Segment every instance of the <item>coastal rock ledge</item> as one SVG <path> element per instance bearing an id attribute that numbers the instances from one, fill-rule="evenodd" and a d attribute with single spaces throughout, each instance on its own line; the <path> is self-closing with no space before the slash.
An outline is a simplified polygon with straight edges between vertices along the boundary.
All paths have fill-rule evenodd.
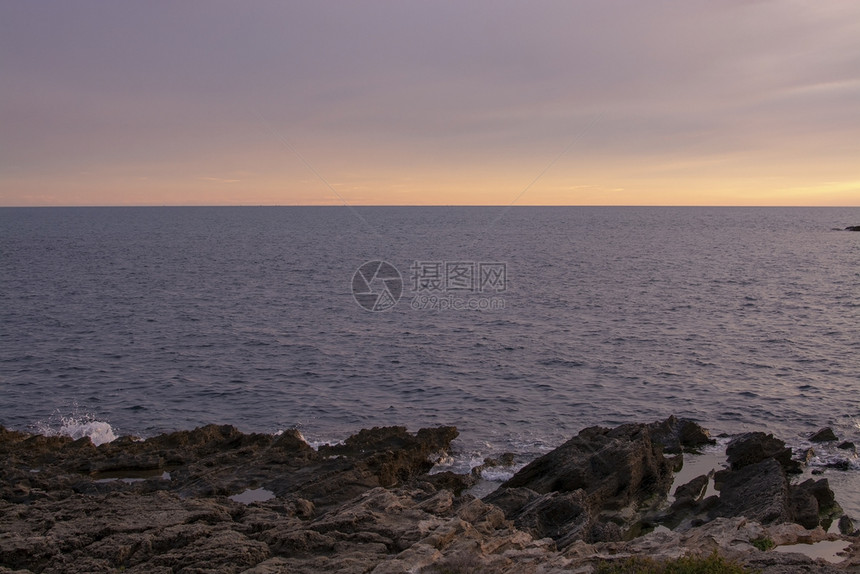
<path id="1" fill-rule="evenodd" d="M 32 435 L 0 428 L 0 572 L 67 573 L 117 572 L 138 573 L 292 573 L 592 572 L 606 564 L 644 555 L 657 560 L 716 553 L 759 572 L 842 572 L 860 569 L 860 547 L 854 537 L 824 533 L 831 520 L 852 524 L 841 512 L 825 479 L 796 484 L 788 478 L 800 468 L 783 442 L 761 432 L 734 437 L 728 448 L 729 467 L 715 476 L 721 494 L 704 498 L 709 477 L 697 477 L 670 495 L 674 474 L 683 465 L 683 453 L 712 443 L 707 431 L 692 421 L 672 417 L 656 423 L 587 428 L 557 449 L 531 462 L 483 500 L 469 494 L 476 476 L 431 471 L 438 454 L 449 451 L 458 431 L 452 427 L 423 429 L 414 434 L 399 426 L 363 430 L 340 444 L 312 449 L 296 430 L 277 435 L 245 434 L 232 427 L 212 425 L 141 440 L 127 436 L 97 447 L 88 440 Z M 839 539 L 850 545 L 841 564 L 831 564 L 796 554 L 760 550 L 766 546 Z"/>

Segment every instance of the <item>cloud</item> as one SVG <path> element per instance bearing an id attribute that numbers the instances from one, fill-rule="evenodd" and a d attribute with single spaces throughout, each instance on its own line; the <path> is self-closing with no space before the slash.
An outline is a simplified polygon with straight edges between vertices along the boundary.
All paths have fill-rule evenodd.
<path id="1" fill-rule="evenodd" d="M 307 168 L 272 136 L 273 131 L 288 139 L 326 179 L 339 180 L 350 173 L 394 189 L 420 189 L 404 181 L 474 182 L 494 170 L 528 181 L 572 140 L 578 141 L 549 175 L 574 179 L 585 170 L 605 170 L 599 185 L 609 189 L 631 185 L 612 181 L 613 174 L 654 165 L 695 181 L 692 165 L 707 171 L 717 164 L 725 177 L 748 177 L 756 168 L 763 177 L 786 165 L 805 180 L 798 184 L 813 189 L 818 178 L 854 181 L 859 176 L 849 163 L 860 143 L 860 6 L 853 2 L 602 2 L 409 2 L 377 1 L 336 4 L 308 2 L 203 2 L 126 4 L 85 0 L 78 2 L 3 3 L 0 7 L 0 124 L 0 184 L 0 202 L 8 201 L 10 181 L 56 181 L 83 170 L 180 181 L 199 173 L 250 170 L 288 187 L 307 178 Z"/>

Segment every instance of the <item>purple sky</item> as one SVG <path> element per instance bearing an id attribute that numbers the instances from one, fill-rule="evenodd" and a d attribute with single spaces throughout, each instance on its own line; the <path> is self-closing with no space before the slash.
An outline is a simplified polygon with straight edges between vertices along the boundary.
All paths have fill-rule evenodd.
<path id="1" fill-rule="evenodd" d="M 461 2 L 99 2 L 77 1 L 3 1 L 0 11 L 0 205 L 187 204 L 436 204 L 783 204 L 860 205 L 860 2 L 727 1 Z"/>

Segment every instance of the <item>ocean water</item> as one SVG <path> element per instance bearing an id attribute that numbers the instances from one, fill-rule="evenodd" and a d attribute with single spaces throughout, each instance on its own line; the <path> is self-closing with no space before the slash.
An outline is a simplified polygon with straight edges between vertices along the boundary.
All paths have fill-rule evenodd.
<path id="1" fill-rule="evenodd" d="M 0 208 L 0 424 L 16 429 L 55 432 L 84 425 L 107 440 L 118 434 L 148 435 L 210 423 L 230 423 L 246 431 L 271 432 L 298 426 L 310 441 L 336 441 L 363 427 L 399 424 L 410 428 L 451 423 L 461 430 L 458 449 L 464 461 L 509 450 L 530 457 L 556 446 L 587 425 L 659 420 L 671 414 L 693 418 L 716 433 L 766 429 L 800 448 L 809 432 L 831 425 L 840 437 L 860 442 L 860 234 L 836 230 L 860 223 L 860 208 L 378 207 L 170 207 L 162 208 Z M 386 261 L 402 275 L 398 303 L 386 311 L 366 311 L 353 296 L 355 272 L 367 261 Z M 376 278 L 372 293 L 394 293 L 392 280 Z"/>

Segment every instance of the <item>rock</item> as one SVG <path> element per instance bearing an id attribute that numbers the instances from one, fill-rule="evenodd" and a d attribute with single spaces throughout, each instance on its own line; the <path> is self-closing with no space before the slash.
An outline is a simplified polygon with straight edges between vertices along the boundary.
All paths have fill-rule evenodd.
<path id="1" fill-rule="evenodd" d="M 830 462 L 825 465 L 828 468 L 833 468 L 837 470 L 846 471 L 850 470 L 852 465 L 850 461 L 846 459 L 839 459 L 834 461 Z"/>
<path id="2" fill-rule="evenodd" d="M 847 515 L 843 515 L 838 522 L 838 527 L 840 532 L 844 535 L 851 535 L 855 533 L 855 528 L 853 520 Z"/>
<path id="3" fill-rule="evenodd" d="M 540 494 L 528 488 L 519 487 L 511 488 L 503 486 L 483 498 L 485 502 L 490 503 L 500 508 L 508 518 L 516 517 L 517 513 L 535 500 L 541 497 Z"/>
<path id="4" fill-rule="evenodd" d="M 768 495 L 808 524 L 828 505 L 837 508 L 826 481 L 808 481 L 781 491 L 776 476 L 788 484 L 782 466 L 771 458 L 721 474 L 723 494 L 698 502 L 708 478 L 701 476 L 676 489 L 676 498 L 688 499 L 698 513 L 678 531 L 639 535 L 650 527 L 671 482 L 671 461 L 662 455 L 664 446 L 651 438 L 651 425 L 628 425 L 610 429 L 586 429 L 541 463 L 548 474 L 529 472 L 518 476 L 527 486 L 506 486 L 480 501 L 464 491 L 475 478 L 448 472 L 428 475 L 433 452 L 446 449 L 457 432 L 450 426 L 410 433 L 398 426 L 362 431 L 342 444 L 314 451 L 295 430 L 276 437 L 241 433 L 232 427 L 214 425 L 140 441 L 129 438 L 96 447 L 86 440 L 32 436 L 0 428 L 0 572 L 84 573 L 121 571 L 131 573 L 201 572 L 262 574 L 327 572 L 331 574 L 471 571 L 513 573 L 591 572 L 602 560 L 640 555 L 669 559 L 710 550 L 749 563 L 765 564 L 766 572 L 817 571 L 820 565 L 802 556 L 762 563 L 750 542 L 771 531 L 787 540 L 802 541 L 837 537 L 789 523 L 770 531 L 745 516 L 701 521 L 707 511 L 745 511 L 769 519 Z M 275 498 L 243 506 L 225 495 L 260 486 L 275 491 Z M 106 469 L 154 474 L 136 483 L 95 481 Z M 169 469 L 171 480 L 161 478 L 161 470 Z M 675 422 L 660 428 L 679 428 Z"/>
<path id="5" fill-rule="evenodd" d="M 807 448 L 802 452 L 798 458 L 798 462 L 804 465 L 808 464 L 815 456 L 815 452 L 813 448 Z"/>
<path id="6" fill-rule="evenodd" d="M 847 231 L 860 231 L 860 225 L 856 226 L 849 226 L 844 229 Z"/>
<path id="7" fill-rule="evenodd" d="M 508 452 L 499 456 L 499 458 L 485 458 L 482 464 L 472 468 L 471 473 L 474 477 L 479 478 L 482 476 L 482 472 L 487 469 L 501 467 L 512 467 L 515 461 L 515 454 Z"/>
<path id="8" fill-rule="evenodd" d="M 715 444 L 715 440 L 711 438 L 708 431 L 693 421 L 686 419 L 679 419 L 673 415 L 665 421 L 648 424 L 652 442 L 662 446 L 664 453 L 680 453 L 686 450 L 694 451 L 706 445 Z"/>
<path id="9" fill-rule="evenodd" d="M 740 435 L 729 442 L 726 451 L 728 461 L 731 465 L 732 470 L 738 470 L 746 466 L 758 463 L 770 458 L 775 459 L 787 473 L 800 473 L 800 464 L 792 459 L 792 450 L 781 440 L 776 438 L 771 434 L 766 434 L 762 432 L 752 432 Z"/>
<path id="10" fill-rule="evenodd" d="M 306 441 L 299 431 L 295 429 L 289 429 L 284 431 L 275 439 L 270 448 L 288 452 L 301 456 L 312 458 L 314 454 L 314 450 Z"/>
<path id="11" fill-rule="evenodd" d="M 484 499 L 502 508 L 507 518 L 534 536 L 552 538 L 562 548 L 579 540 L 600 541 L 620 539 L 625 529 L 635 529 L 640 517 L 639 512 L 648 510 L 666 497 L 672 480 L 672 461 L 663 456 L 661 445 L 651 441 L 651 425 L 629 424 L 614 428 L 590 427 L 548 454 L 537 459 L 519 471 L 498 490 Z M 676 419 L 659 427 L 664 430 L 680 428 Z M 634 508 L 629 512 L 621 512 L 627 508 Z"/>
<path id="12" fill-rule="evenodd" d="M 767 458 L 762 461 L 746 465 L 737 470 L 718 472 L 717 477 L 720 491 L 719 504 L 710 514 L 714 517 L 745 517 L 763 524 L 767 524 L 791 521 L 791 515 L 788 502 L 788 481 L 782 466 L 773 458 Z"/>
<path id="13" fill-rule="evenodd" d="M 856 447 L 854 443 L 850 441 L 842 441 L 837 447 L 838 449 L 855 451 L 856 453 Z"/>
<path id="14" fill-rule="evenodd" d="M 513 521 L 518 528 L 527 532 L 535 539 L 552 538 L 562 547 L 573 541 L 587 538 L 594 521 L 588 498 L 583 490 L 562 493 L 554 492 L 540 495 L 524 506 L 504 515 Z"/>
<path id="15" fill-rule="evenodd" d="M 833 431 L 830 427 L 825 427 L 810 435 L 809 440 L 816 443 L 828 442 L 837 441 L 838 439 Z"/>
<path id="16" fill-rule="evenodd" d="M 710 510 L 718 503 L 718 497 L 709 497 L 707 503 L 702 500 L 710 480 L 708 475 L 701 475 L 677 487 L 674 494 L 675 499 L 666 513 L 655 518 L 657 522 L 675 529 L 684 519 L 696 514 Z"/>
<path id="17" fill-rule="evenodd" d="M 776 524 L 788 522 L 794 522 L 807 529 L 813 529 L 822 525 L 822 519 L 827 519 L 838 507 L 827 479 L 809 479 L 797 485 L 790 485 L 783 467 L 773 458 L 768 458 L 761 462 L 745 466 L 738 470 L 720 471 L 717 476 L 720 492 L 719 504 L 710 512 L 711 516 L 735 517 L 743 516 L 764 524 Z"/>
<path id="18" fill-rule="evenodd" d="M 770 552 L 758 552 L 744 557 L 742 564 L 748 571 L 763 574 L 803 574 L 807 573 L 822 574 L 845 574 L 845 569 L 836 564 L 829 564 L 823 560 L 815 560 L 800 553 Z"/>
<path id="19" fill-rule="evenodd" d="M 815 529 L 819 524 L 820 507 L 818 501 L 812 492 L 800 487 L 791 490 L 789 501 L 792 520 L 806 529 Z"/>
<path id="20" fill-rule="evenodd" d="M 683 498 L 689 498 L 695 500 L 700 500 L 704 493 L 709 481 L 709 477 L 706 475 L 701 475 L 694 478 L 685 484 L 677 487 L 674 494 L 676 499 Z"/>
<path id="21" fill-rule="evenodd" d="M 827 533 L 821 528 L 807 529 L 799 524 L 793 523 L 784 523 L 777 525 L 769 526 L 762 537 L 770 538 L 775 546 L 802 544 L 812 544 L 827 539 Z"/>
<path id="22" fill-rule="evenodd" d="M 472 473 L 468 474 L 459 474 L 449 471 L 446 471 L 429 475 L 422 475 L 417 481 L 423 483 L 428 483 L 437 489 L 443 489 L 448 490 L 459 496 L 466 490 L 477 483 L 477 479 Z"/>
<path id="23" fill-rule="evenodd" d="M 672 471 L 670 463 L 663 455 L 660 446 L 652 443 L 648 426 L 639 424 L 628 424 L 611 429 L 592 427 L 583 430 L 575 437 L 551 452 L 537 459 L 522 469 L 501 486 L 508 488 L 525 487 L 542 494 L 553 492 L 570 492 L 583 489 L 596 506 L 609 509 L 620 509 L 632 503 L 640 504 L 653 497 L 665 497 L 672 482 Z"/>
<path id="24" fill-rule="evenodd" d="M 836 501 L 835 496 L 829 485 L 829 481 L 825 478 L 820 480 L 809 479 L 799 484 L 791 485 L 789 498 L 793 521 L 809 529 L 813 529 L 819 526 L 827 530 L 834 519 L 842 515 L 842 509 Z"/>

